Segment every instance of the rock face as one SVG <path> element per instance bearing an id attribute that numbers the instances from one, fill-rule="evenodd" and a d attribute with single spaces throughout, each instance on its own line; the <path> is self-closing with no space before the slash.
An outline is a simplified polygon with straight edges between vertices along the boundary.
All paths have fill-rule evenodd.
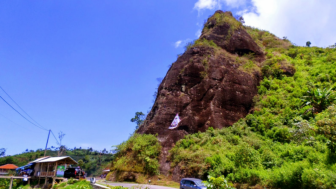
<path id="1" fill-rule="evenodd" d="M 206 131 L 209 127 L 218 128 L 226 127 L 230 126 L 241 118 L 245 117 L 250 110 L 253 102 L 253 98 L 257 93 L 257 87 L 261 78 L 261 73 L 257 69 L 249 72 L 244 70 L 241 55 L 248 53 L 253 53 L 254 58 L 253 60 L 256 65 L 263 60 L 264 55 L 262 51 L 243 28 L 233 26 L 231 22 L 239 27 L 241 24 L 233 18 L 231 12 L 225 12 L 217 11 L 213 16 L 209 18 L 201 35 L 200 39 L 173 63 L 159 87 L 156 100 L 143 125 L 138 129 L 137 133 L 157 134 L 158 138 L 162 145 L 163 149 L 160 159 L 161 166 L 160 169 L 161 174 L 167 174 L 170 168 L 169 160 L 167 162 L 168 150 L 172 148 L 175 143 L 187 134 Z M 182 120 L 176 129 L 172 130 L 168 129 L 177 112 Z"/>
<path id="2" fill-rule="evenodd" d="M 242 55 L 248 53 L 253 53 L 258 56 L 262 58 L 263 53 L 259 46 L 255 43 L 249 34 L 241 27 L 238 27 L 242 24 L 232 18 L 232 12 L 223 12 L 219 10 L 213 16 L 209 18 L 201 35 L 199 39 L 205 39 L 214 41 L 218 46 L 226 50 L 231 53 L 236 53 Z"/>

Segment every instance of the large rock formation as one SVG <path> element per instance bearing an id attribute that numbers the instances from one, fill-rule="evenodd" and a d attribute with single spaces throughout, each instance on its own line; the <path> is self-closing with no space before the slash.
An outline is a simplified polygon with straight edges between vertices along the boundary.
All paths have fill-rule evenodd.
<path id="1" fill-rule="evenodd" d="M 170 168 L 167 159 L 168 151 L 173 145 L 176 142 L 187 134 L 206 131 L 209 127 L 218 128 L 230 126 L 241 118 L 245 117 L 251 109 L 253 98 L 257 93 L 257 87 L 261 78 L 261 74 L 257 65 L 264 59 L 264 54 L 262 50 L 253 40 L 238 21 L 233 18 L 230 12 L 217 11 L 206 23 L 199 40 L 173 63 L 159 87 L 156 100 L 143 125 L 138 129 L 137 133 L 156 134 L 163 147 L 163 150 L 160 161 L 161 165 L 160 171 L 165 175 Z M 181 121 L 176 129 L 172 130 L 168 129 L 177 112 L 180 115 Z M 248 56 L 241 57 L 248 52 Z M 244 66 L 249 63 L 253 66 Z"/>

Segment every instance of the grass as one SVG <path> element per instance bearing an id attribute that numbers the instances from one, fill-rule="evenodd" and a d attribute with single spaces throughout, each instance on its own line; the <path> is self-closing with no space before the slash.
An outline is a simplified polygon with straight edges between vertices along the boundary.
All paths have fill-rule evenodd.
<path id="1" fill-rule="evenodd" d="M 227 13 L 216 13 L 212 16 L 211 16 L 205 24 L 202 33 L 205 35 L 211 32 L 212 28 L 209 27 L 210 24 L 216 23 L 216 26 L 224 25 L 225 24 L 230 26 L 230 28 L 227 35 L 225 40 L 228 41 L 231 37 L 234 32 L 235 31 L 242 28 L 243 27 L 242 23 L 238 21 L 233 17 Z"/>
<path id="2" fill-rule="evenodd" d="M 172 181 L 171 178 L 162 176 L 154 176 L 150 177 L 146 177 L 142 182 L 132 182 L 122 181 L 122 183 L 139 184 L 139 186 L 144 185 L 142 184 L 147 184 L 154 185 L 170 187 L 175 188 L 179 188 L 179 183 L 177 182 Z M 115 183 L 117 182 L 105 181 L 101 181 L 98 183 L 107 186 L 107 185 L 103 183 Z M 148 184 L 148 180 L 151 180 L 150 184 L 149 182 Z"/>

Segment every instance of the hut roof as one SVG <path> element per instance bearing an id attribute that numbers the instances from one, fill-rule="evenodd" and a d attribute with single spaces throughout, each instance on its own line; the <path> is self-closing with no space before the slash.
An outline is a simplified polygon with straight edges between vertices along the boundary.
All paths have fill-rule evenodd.
<path id="1" fill-rule="evenodd" d="M 13 164 L 8 164 L 0 166 L 0 169 L 6 169 L 10 170 L 18 168 L 19 167 Z"/>
<path id="2" fill-rule="evenodd" d="M 76 161 L 69 156 L 64 156 L 60 157 L 51 157 L 40 159 L 38 159 L 32 162 L 37 163 L 46 163 L 55 162 L 62 161 L 66 161 L 72 164 L 79 164 Z"/>

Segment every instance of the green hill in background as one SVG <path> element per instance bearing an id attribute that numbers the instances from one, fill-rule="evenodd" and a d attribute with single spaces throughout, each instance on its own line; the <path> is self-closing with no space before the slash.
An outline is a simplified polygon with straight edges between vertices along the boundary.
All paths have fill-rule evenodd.
<path id="1" fill-rule="evenodd" d="M 76 148 L 78 149 L 66 149 L 64 153 L 60 156 L 70 156 L 79 163 L 79 164 L 86 172 L 90 176 L 99 176 L 104 168 L 108 167 L 110 162 L 112 161 L 113 155 L 105 150 L 101 152 L 93 150 L 92 148 L 86 149 Z M 33 151 L 34 150 L 24 152 L 16 155 L 3 157 L 0 158 L 0 165 L 7 164 L 14 164 L 18 166 L 22 166 L 36 159 L 44 156 L 44 150 L 40 149 L 39 150 Z M 48 149 L 45 156 L 58 157 L 58 150 L 54 150 Z"/>

